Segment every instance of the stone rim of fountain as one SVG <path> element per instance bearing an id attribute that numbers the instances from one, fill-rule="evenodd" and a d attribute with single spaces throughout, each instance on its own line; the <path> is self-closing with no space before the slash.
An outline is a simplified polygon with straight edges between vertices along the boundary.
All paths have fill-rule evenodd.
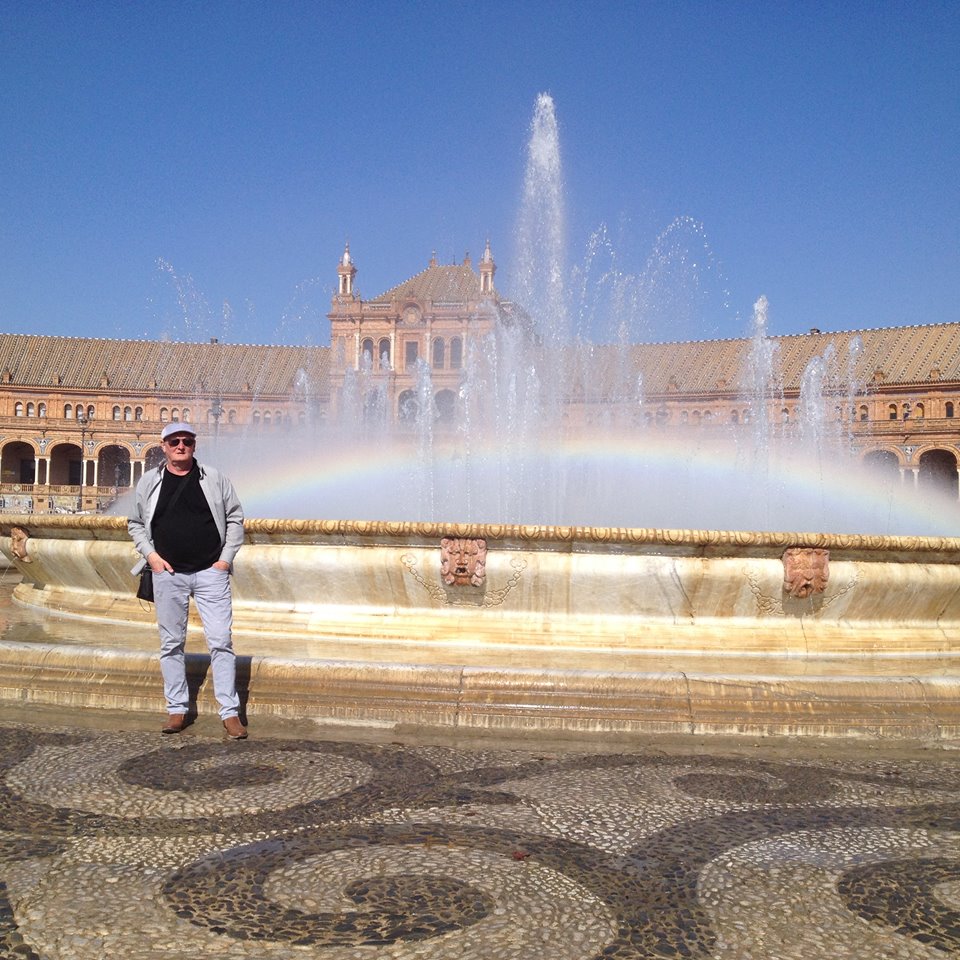
<path id="1" fill-rule="evenodd" d="M 904 554 L 922 554 L 925 563 L 960 563 L 960 538 L 826 533 L 798 531 L 741 531 L 698 529 L 565 526 L 418 521 L 318 520 L 251 518 L 245 521 L 246 542 L 257 542 L 258 537 L 289 537 L 292 542 L 310 542 L 311 537 L 348 537 L 361 539 L 404 538 L 432 541 L 447 537 L 564 544 L 579 541 L 599 544 L 701 548 L 726 547 L 781 552 L 786 548 L 799 546 L 828 549 L 848 555 L 882 552 L 893 557 Z M 9 537 L 15 526 L 27 530 L 31 537 L 44 532 L 66 535 L 71 531 L 81 531 L 95 539 L 123 540 L 128 538 L 126 518 L 121 516 L 8 514 L 0 516 L 0 535 Z"/>
<path id="2" fill-rule="evenodd" d="M 267 655 L 241 657 L 252 712 L 344 723 L 585 732 L 774 734 L 942 740 L 960 736 L 960 682 L 950 668 L 956 655 L 953 624 L 960 622 L 960 539 L 768 532 L 253 518 L 246 523 L 246 544 L 238 559 L 234 610 L 236 631 L 258 638 L 251 648 Z M 23 575 L 13 600 L 59 619 L 86 619 L 144 629 L 152 626 L 153 609 L 133 598 L 135 552 L 122 516 L 0 515 L 0 546 Z M 15 637 L 0 643 L 0 700 L 155 711 L 162 708 L 156 653 L 146 646 L 135 649 L 18 642 Z M 450 538 L 485 539 L 485 582 L 450 587 L 441 577 L 442 540 Z M 303 635 L 320 643 L 322 652 L 277 657 L 269 639 Z M 193 652 L 189 667 L 198 687 L 204 686 L 209 658 Z M 790 580 L 788 556 L 800 554 L 799 588 Z"/>

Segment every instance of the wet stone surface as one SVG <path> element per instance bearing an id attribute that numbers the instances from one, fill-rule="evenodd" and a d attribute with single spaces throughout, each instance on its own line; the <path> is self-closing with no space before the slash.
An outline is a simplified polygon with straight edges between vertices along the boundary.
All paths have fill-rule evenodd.
<path id="1" fill-rule="evenodd" d="M 940 958 L 960 955 L 960 764 L 948 750 L 905 756 L 874 751 L 770 756 L 653 748 L 621 753 L 474 749 L 433 744 L 258 736 L 230 743 L 196 734 L 164 739 L 153 731 L 62 727 L 3 721 L 0 732 L 0 958 L 157 958 L 175 956 L 243 958 L 464 958 L 468 960 L 626 958 Z"/>

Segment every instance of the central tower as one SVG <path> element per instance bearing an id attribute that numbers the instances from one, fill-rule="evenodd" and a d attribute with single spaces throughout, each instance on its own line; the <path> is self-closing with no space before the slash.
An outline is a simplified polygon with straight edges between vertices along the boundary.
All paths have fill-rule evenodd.
<path id="1" fill-rule="evenodd" d="M 423 374 L 429 371 L 431 415 L 439 423 L 455 421 L 461 373 L 469 343 L 490 335 L 497 322 L 512 312 L 512 304 L 502 300 L 493 282 L 496 266 L 488 240 L 477 272 L 468 253 L 461 263 L 440 265 L 434 252 L 424 270 L 373 299 L 365 301 L 354 286 L 356 268 L 347 245 L 337 267 L 338 293 L 333 297 L 330 312 L 332 360 L 330 370 L 331 401 L 337 411 L 355 403 L 364 419 L 383 418 L 390 421 L 416 421 L 425 402 L 422 388 Z"/>

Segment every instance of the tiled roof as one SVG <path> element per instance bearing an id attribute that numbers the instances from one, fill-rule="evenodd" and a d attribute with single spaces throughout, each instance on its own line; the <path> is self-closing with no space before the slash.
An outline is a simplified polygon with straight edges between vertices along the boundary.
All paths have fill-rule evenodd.
<path id="1" fill-rule="evenodd" d="M 291 395 L 295 394 L 327 395 L 330 348 L 214 343 L 180 343 L 0 334 L 0 374 L 9 371 L 13 385 L 58 386 L 98 392 L 105 374 L 111 391 L 131 393 Z M 843 381 L 866 385 L 907 386 L 929 384 L 934 370 L 941 381 L 960 381 L 960 322 L 773 337 L 774 362 L 786 392 L 798 391 L 805 370 L 814 358 L 831 356 L 830 371 Z M 741 392 L 748 382 L 746 371 L 753 342 L 747 338 L 693 342 L 569 347 L 562 362 L 571 394 L 608 396 L 612 386 L 635 384 L 638 374 L 642 376 L 644 394 Z M 382 302 L 396 296 L 461 302 L 479 298 L 479 279 L 469 266 L 434 266 L 377 299 Z"/>
<path id="2" fill-rule="evenodd" d="M 411 300 L 459 303 L 481 299 L 480 276 L 468 264 L 452 265 L 440 265 L 433 262 L 426 269 L 370 301 L 374 303 L 388 303 L 397 300 Z"/>
<path id="3" fill-rule="evenodd" d="M 786 392 L 799 391 L 804 372 L 815 358 L 825 358 L 829 375 L 844 383 L 854 382 L 862 388 L 869 385 L 904 386 L 930 384 L 932 371 L 939 371 L 938 380 L 960 382 L 960 322 L 939 324 L 769 337 L 776 373 Z M 742 392 L 749 383 L 748 364 L 753 344 L 749 338 L 675 343 L 634 344 L 624 348 L 605 346 L 586 348 L 588 356 L 582 356 L 584 348 L 570 348 L 566 362 L 568 379 L 582 395 L 607 392 L 611 386 L 642 374 L 645 394 L 676 392 L 682 394 L 702 394 L 731 391 Z"/>
<path id="4" fill-rule="evenodd" d="M 111 391 L 138 393 L 148 392 L 283 395 L 293 393 L 326 393 L 329 351 L 326 347 L 300 347 L 211 343 L 179 343 L 6 334 L 0 334 L 0 373 L 9 372 L 13 385 L 47 385 L 98 391 L 105 375 Z"/>

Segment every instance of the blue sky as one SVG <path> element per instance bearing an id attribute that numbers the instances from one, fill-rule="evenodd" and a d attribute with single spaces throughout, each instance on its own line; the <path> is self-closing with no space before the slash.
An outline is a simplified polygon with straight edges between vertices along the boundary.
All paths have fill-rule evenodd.
<path id="1" fill-rule="evenodd" d="M 337 259 L 349 239 L 363 296 L 372 297 L 424 268 L 433 250 L 444 263 L 479 255 L 488 236 L 498 263 L 497 286 L 509 295 L 529 124 L 538 92 L 553 95 L 560 125 L 570 267 L 580 262 L 590 233 L 606 223 L 623 270 L 642 271 L 662 232 L 681 217 L 679 235 L 699 266 L 697 311 L 662 336 L 743 336 L 757 296 L 769 297 L 771 330 L 780 333 L 960 320 L 960 14 L 955 3 L 764 3 L 300 2 L 0 2 L 0 331 L 68 335 L 193 339 L 217 336 L 235 342 L 324 343 Z"/>

